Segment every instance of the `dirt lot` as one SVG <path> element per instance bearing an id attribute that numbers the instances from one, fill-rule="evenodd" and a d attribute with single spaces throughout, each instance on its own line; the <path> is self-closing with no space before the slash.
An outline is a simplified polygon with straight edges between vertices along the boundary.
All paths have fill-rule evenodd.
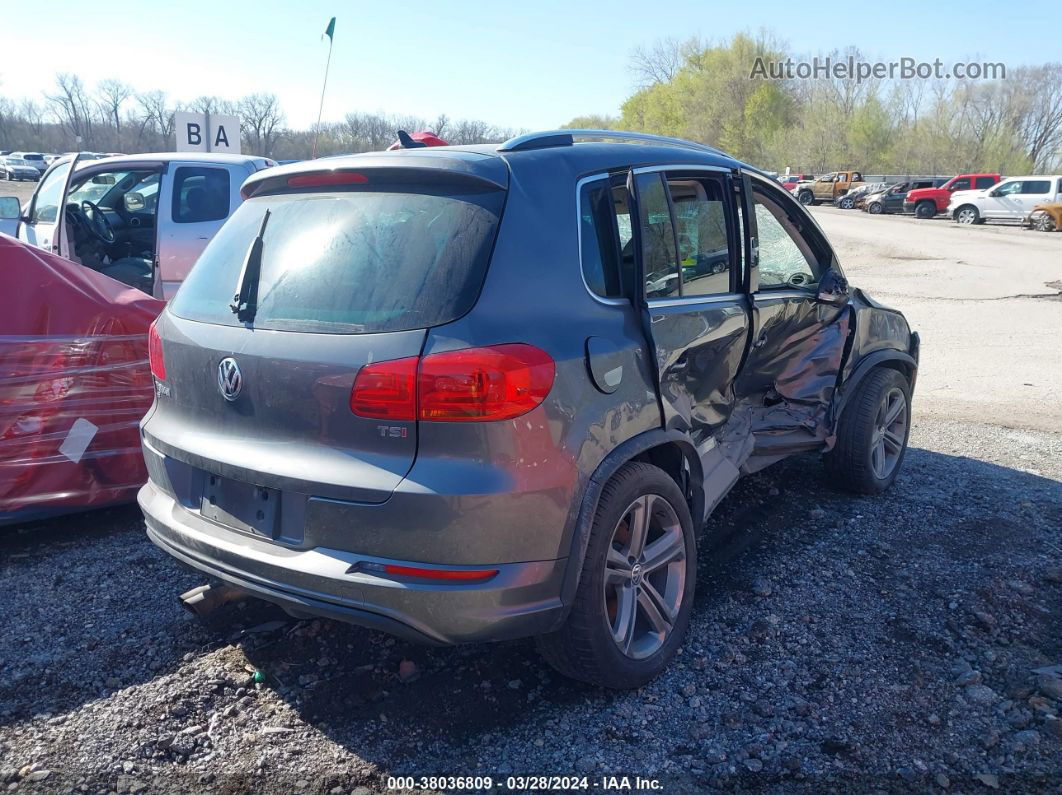
<path id="1" fill-rule="evenodd" d="M 0 182 L 0 196 L 14 196 L 18 197 L 21 203 L 25 204 L 31 197 L 36 188 L 38 183 L 25 181 L 13 182 L 4 180 Z"/>
<path id="2" fill-rule="evenodd" d="M 833 490 L 815 456 L 798 457 L 742 482 L 713 515 L 701 546 L 700 587 L 688 640 L 679 658 L 661 678 L 636 693 L 614 693 L 573 684 L 544 669 L 529 642 L 428 650 L 361 629 L 325 621 L 295 622 L 265 605 L 236 606 L 206 627 L 179 610 L 174 595 L 201 582 L 147 543 L 136 509 L 111 510 L 0 532 L 0 581 L 5 607 L 0 643 L 0 786 L 22 791 L 347 793 L 385 790 L 388 775 L 491 775 L 502 785 L 507 774 L 585 774 L 592 789 L 611 773 L 656 778 L 668 790 L 1058 792 L 1062 777 L 1062 417 L 1058 410 L 1062 300 L 1027 296 L 1058 293 L 1045 285 L 1062 279 L 1062 236 L 817 210 L 853 282 L 906 311 L 924 337 L 912 446 L 899 482 L 881 498 L 855 498 Z"/>

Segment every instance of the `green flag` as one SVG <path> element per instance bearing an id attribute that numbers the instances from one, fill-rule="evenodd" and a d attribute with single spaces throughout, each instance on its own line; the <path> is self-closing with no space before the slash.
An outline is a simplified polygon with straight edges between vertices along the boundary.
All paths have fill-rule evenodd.
<path id="1" fill-rule="evenodd" d="M 336 22 L 336 18 L 332 17 L 328 25 L 324 34 L 332 41 Z"/>

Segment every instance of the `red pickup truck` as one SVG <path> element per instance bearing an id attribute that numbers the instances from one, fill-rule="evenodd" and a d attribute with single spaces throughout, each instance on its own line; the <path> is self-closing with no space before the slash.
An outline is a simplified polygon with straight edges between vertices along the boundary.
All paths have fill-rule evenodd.
<path id="1" fill-rule="evenodd" d="M 904 201 L 903 208 L 905 213 L 912 213 L 919 218 L 930 218 L 947 211 L 952 191 L 987 189 L 1001 180 L 1000 174 L 962 174 L 954 177 L 938 188 L 924 188 L 910 191 Z"/>

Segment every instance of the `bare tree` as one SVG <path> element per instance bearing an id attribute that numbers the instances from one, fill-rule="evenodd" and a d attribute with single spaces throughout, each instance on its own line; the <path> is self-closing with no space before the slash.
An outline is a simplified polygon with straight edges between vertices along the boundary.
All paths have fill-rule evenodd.
<path id="1" fill-rule="evenodd" d="M 137 115 L 139 126 L 139 144 L 143 146 L 143 140 L 150 131 L 157 140 L 147 145 L 155 149 L 168 146 L 170 138 L 174 135 L 174 116 L 175 108 L 170 105 L 166 92 L 157 90 L 135 96 L 139 111 Z"/>
<path id="2" fill-rule="evenodd" d="M 629 57 L 629 67 L 635 78 L 636 83 L 642 88 L 661 83 L 667 83 L 672 81 L 690 54 L 702 48 L 701 42 L 695 38 L 681 41 L 673 37 L 667 37 L 657 40 L 648 47 L 640 46 L 634 49 Z"/>
<path id="3" fill-rule="evenodd" d="M 113 124 L 115 132 L 115 144 L 118 150 L 122 150 L 122 124 L 121 111 L 123 106 L 134 94 L 132 87 L 116 79 L 107 79 L 100 82 L 97 87 L 98 102 L 102 111 Z"/>
<path id="4" fill-rule="evenodd" d="M 92 107 L 83 82 L 79 76 L 68 73 L 61 73 L 56 76 L 57 93 L 46 96 L 57 120 L 75 140 L 80 139 L 88 148 L 92 145 Z"/>
<path id="5" fill-rule="evenodd" d="M 285 118 L 275 94 L 251 94 L 240 99 L 236 104 L 236 110 L 245 129 L 245 133 L 253 153 L 269 157 L 281 133 L 281 126 Z"/>

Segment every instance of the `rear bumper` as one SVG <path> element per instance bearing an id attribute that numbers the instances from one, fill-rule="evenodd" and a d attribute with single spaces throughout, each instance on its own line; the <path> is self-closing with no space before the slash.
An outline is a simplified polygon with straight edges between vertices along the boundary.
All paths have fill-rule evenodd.
<path id="1" fill-rule="evenodd" d="M 145 515 L 149 538 L 163 550 L 196 569 L 286 609 L 296 616 L 319 615 L 373 628 L 420 642 L 443 644 L 512 638 L 544 633 L 555 629 L 562 619 L 561 589 L 566 559 L 497 564 L 485 561 L 478 566 L 499 570 L 497 575 L 484 584 L 432 585 L 396 581 L 358 568 L 363 563 L 428 566 L 424 561 L 384 559 L 326 547 L 298 548 L 222 527 L 180 503 L 150 481 L 139 491 L 138 500 Z"/>

